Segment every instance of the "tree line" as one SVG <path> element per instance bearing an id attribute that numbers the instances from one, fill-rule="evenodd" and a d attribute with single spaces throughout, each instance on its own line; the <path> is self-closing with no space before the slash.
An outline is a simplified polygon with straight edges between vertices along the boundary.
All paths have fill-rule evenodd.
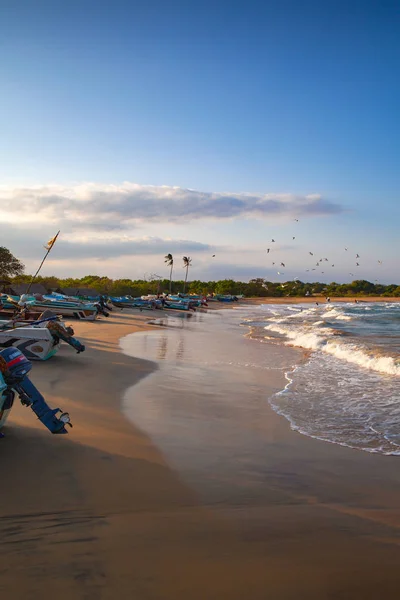
<path id="1" fill-rule="evenodd" d="M 273 282 L 260 278 L 251 279 L 248 283 L 227 279 L 216 281 L 187 281 L 192 258 L 183 256 L 183 265 L 185 269 L 185 279 L 176 281 L 172 277 L 174 264 L 172 255 L 165 255 L 165 262 L 170 268 L 169 278 L 154 276 L 147 279 L 114 279 L 104 276 L 90 275 L 80 278 L 59 278 L 55 276 L 37 277 L 34 282 L 40 283 L 48 290 L 54 291 L 69 288 L 88 288 L 114 296 L 130 295 L 135 297 L 143 295 L 167 292 L 178 293 L 186 291 L 190 293 L 205 295 L 212 294 L 224 294 L 243 295 L 247 297 L 299 297 L 316 294 L 332 297 L 365 296 L 400 297 L 400 285 L 396 284 L 385 285 L 364 280 L 356 280 L 350 283 L 340 283 L 332 282 L 328 284 L 323 282 L 310 283 L 299 281 Z M 24 265 L 9 252 L 8 248 L 0 247 L 0 282 L 3 286 L 7 283 L 29 283 L 33 276 L 24 274 Z"/>
<path id="2" fill-rule="evenodd" d="M 231 279 L 225 279 L 217 281 L 206 281 L 196 280 L 188 282 L 184 280 L 156 279 L 140 279 L 136 280 L 126 279 L 112 279 L 106 276 L 89 275 L 79 278 L 37 277 L 36 282 L 42 284 L 47 290 L 60 290 L 68 288 L 88 288 L 114 296 L 130 295 L 134 297 L 149 294 L 166 293 L 170 292 L 174 294 L 181 293 L 185 290 L 189 293 L 205 295 L 212 294 L 224 294 L 243 295 L 247 297 L 300 297 L 310 295 L 322 295 L 331 297 L 366 296 L 400 297 L 400 285 L 395 284 L 385 285 L 372 283 L 366 280 L 356 280 L 350 283 L 343 284 L 334 282 L 328 284 L 321 282 L 310 283 L 299 281 L 287 281 L 283 283 L 272 282 L 261 278 L 252 279 L 248 282 L 235 281 Z M 28 275 L 19 275 L 9 280 L 14 283 L 29 283 L 32 277 Z"/>

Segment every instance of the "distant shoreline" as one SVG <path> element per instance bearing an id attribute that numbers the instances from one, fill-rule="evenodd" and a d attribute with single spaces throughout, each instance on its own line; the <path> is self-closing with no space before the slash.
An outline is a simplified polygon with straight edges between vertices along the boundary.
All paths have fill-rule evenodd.
<path id="1" fill-rule="evenodd" d="M 246 298 L 239 301 L 239 305 L 247 304 L 250 305 L 257 304 L 255 305 L 264 304 L 281 304 L 320 303 L 328 303 L 324 296 L 315 296 L 311 297 L 268 297 L 260 298 L 262 297 Z M 330 304 L 333 304 L 337 302 L 346 303 L 355 303 L 355 299 L 359 303 L 396 302 L 400 302 L 400 297 L 361 296 L 352 296 L 350 297 L 330 297 Z"/>

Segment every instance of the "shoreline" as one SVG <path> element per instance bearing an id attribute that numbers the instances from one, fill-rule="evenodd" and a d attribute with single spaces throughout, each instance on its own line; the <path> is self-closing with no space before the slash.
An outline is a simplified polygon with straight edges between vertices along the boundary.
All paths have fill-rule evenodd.
<path id="1" fill-rule="evenodd" d="M 87 344 L 86 352 L 78 356 L 64 345 L 49 363 L 35 363 L 31 377 L 50 404 L 69 411 L 74 427 L 68 436 L 50 436 L 27 410 L 16 403 L 0 443 L 3 481 L 0 527 L 3 595 L 18 599 L 45 597 L 56 581 L 58 599 L 142 600 L 198 600 L 241 599 L 264 600 L 267 595 L 278 600 L 343 598 L 398 597 L 400 475 L 394 458 L 360 452 L 300 435 L 265 401 L 251 418 L 245 411 L 251 441 L 255 444 L 254 464 L 246 466 L 248 441 L 242 447 L 234 435 L 238 460 L 232 463 L 234 469 L 240 468 L 241 478 L 235 485 L 229 472 L 218 481 L 218 501 L 203 502 L 170 465 L 166 457 L 141 428 L 128 421 L 121 412 L 121 395 L 137 381 L 138 402 L 142 388 L 152 381 L 145 376 L 158 373 L 151 361 L 126 356 L 119 350 L 119 339 L 135 331 L 165 331 L 148 323 L 154 316 L 113 312 L 111 317 L 94 323 L 73 322 L 77 337 Z M 179 405 L 186 411 L 187 399 L 178 396 Z M 222 435 L 222 448 L 230 440 Z"/>

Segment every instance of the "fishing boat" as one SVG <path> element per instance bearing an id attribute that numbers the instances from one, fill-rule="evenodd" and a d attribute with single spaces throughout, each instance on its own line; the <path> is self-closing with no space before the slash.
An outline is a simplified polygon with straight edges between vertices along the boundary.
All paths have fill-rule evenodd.
<path id="1" fill-rule="evenodd" d="M 167 309 L 182 310 L 184 311 L 195 310 L 195 309 L 191 304 L 189 301 L 179 300 L 180 301 L 172 300 L 166 300 L 164 306 Z"/>
<path id="2" fill-rule="evenodd" d="M 149 310 L 162 309 L 162 301 L 158 299 L 145 299 L 141 297 L 133 298 L 129 296 L 115 298 L 111 296 L 110 300 L 115 307 L 123 309 L 129 308 L 130 309 L 137 308 L 141 310 Z"/>
<path id="3" fill-rule="evenodd" d="M 226 303 L 229 302 L 233 302 L 238 301 L 238 300 L 237 296 L 227 295 L 216 295 L 217 301 Z"/>
<path id="4" fill-rule="evenodd" d="M 65 317 L 91 321 L 97 318 L 99 310 L 95 303 L 87 303 L 79 301 L 69 300 L 65 299 L 61 300 L 55 298 L 50 295 L 42 297 L 22 295 L 17 301 L 18 305 L 27 308 L 29 312 L 37 313 L 41 313 L 45 310 L 50 310 L 55 314 Z M 15 297 L 12 297 L 15 301 Z"/>
<path id="5" fill-rule="evenodd" d="M 55 315 L 42 315 L 43 318 L 33 322 L 27 322 L 11 320 L 5 321 L 0 319 L 0 348 L 8 348 L 13 347 L 17 348 L 30 360 L 39 360 L 43 361 L 47 360 L 56 354 L 62 341 L 73 347 L 79 353 L 84 351 L 85 347 L 80 341 L 73 337 L 74 333 L 70 327 L 66 327 L 63 323 L 59 321 Z"/>

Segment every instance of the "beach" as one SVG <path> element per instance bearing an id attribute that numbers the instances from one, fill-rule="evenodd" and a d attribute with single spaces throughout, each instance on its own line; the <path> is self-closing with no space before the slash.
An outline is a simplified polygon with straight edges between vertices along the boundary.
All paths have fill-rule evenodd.
<path id="1" fill-rule="evenodd" d="M 5 598 L 106 599 L 256 599 L 264 600 L 386 598 L 398 598 L 400 547 L 400 475 L 397 457 L 372 454 L 313 439 L 292 431 L 287 420 L 273 411 L 267 399 L 285 386 L 284 368 L 304 360 L 304 353 L 298 349 L 267 344 L 257 347 L 241 333 L 240 352 L 225 361 L 236 338 L 228 317 L 217 316 L 230 311 L 214 311 L 216 315 L 198 314 L 181 335 L 182 319 L 151 325 L 147 313 L 113 312 L 111 317 L 97 322 L 73 322 L 76 335 L 88 348 L 79 357 L 66 346 L 50 362 L 34 364 L 32 379 L 51 405 L 70 412 L 73 427 L 67 436 L 52 436 L 39 425 L 29 410 L 15 404 L 0 444 L 3 460 L 0 513 L 1 559 L 1 591 Z M 202 333 L 202 319 L 215 318 L 215 347 Z M 254 353 L 261 354 L 266 368 L 251 368 Z"/>

